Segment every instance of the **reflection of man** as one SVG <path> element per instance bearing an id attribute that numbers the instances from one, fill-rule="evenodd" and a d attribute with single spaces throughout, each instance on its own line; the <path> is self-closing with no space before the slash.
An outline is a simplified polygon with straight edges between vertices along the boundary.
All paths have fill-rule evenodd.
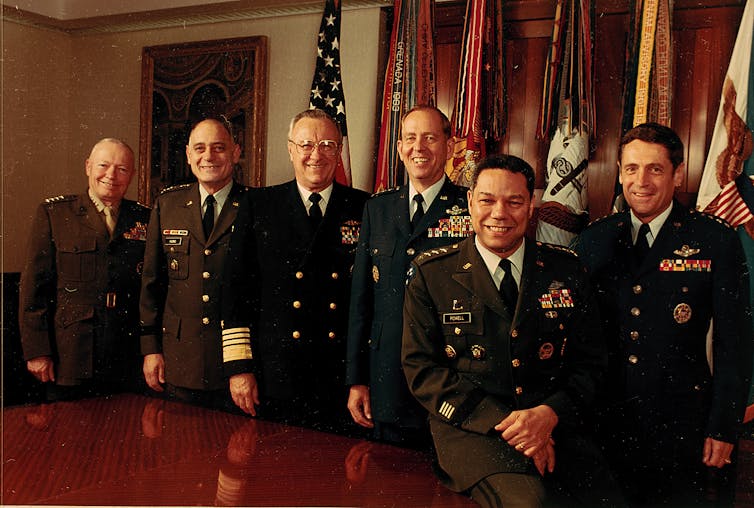
<path id="1" fill-rule="evenodd" d="M 510 155 L 482 160 L 475 169 L 468 198 L 475 236 L 457 244 L 428 251 L 417 258 L 406 292 L 403 343 L 403 365 L 411 391 L 427 410 L 440 468 L 446 485 L 456 491 L 468 491 L 482 506 L 539 506 L 554 492 L 588 506 L 614 503 L 611 479 L 596 448 L 587 437 L 582 418 L 593 397 L 606 362 L 594 301 L 582 267 L 570 251 L 523 239 L 533 210 L 534 171 L 526 162 Z"/>
<path id="2" fill-rule="evenodd" d="M 433 107 L 419 106 L 409 111 L 403 118 L 398 150 L 409 177 L 409 185 L 386 191 L 370 199 L 366 204 L 354 269 L 348 337 L 347 383 L 351 386 L 348 401 L 348 408 L 355 422 L 365 427 L 373 427 L 376 439 L 416 446 L 428 445 L 429 437 L 426 428 L 426 414 L 409 393 L 400 364 L 403 296 L 407 269 L 411 260 L 423 250 L 449 244 L 468 234 L 470 229 L 466 207 L 465 189 L 455 185 L 444 176 L 445 163 L 452 155 L 449 122 L 443 113 Z"/>
<path id="3" fill-rule="evenodd" d="M 20 292 L 22 344 L 28 370 L 40 381 L 47 384 L 47 400 L 71 398 L 136 388 L 138 379 L 138 292 L 149 211 L 145 207 L 123 198 L 134 174 L 134 156 L 129 146 L 117 139 L 107 138 L 95 144 L 85 165 L 89 186 L 85 194 L 49 198 L 39 206 L 31 230 L 27 262 L 22 275 Z"/>
<path id="4" fill-rule="evenodd" d="M 140 306 L 142 325 L 141 349 L 144 355 L 143 372 L 148 385 L 156 391 L 163 391 L 166 383 L 169 396 L 208 406 L 231 409 L 234 403 L 244 411 L 253 413 L 256 391 L 252 375 L 244 372 L 242 358 L 223 358 L 221 343 L 220 312 L 221 277 L 233 223 L 244 187 L 233 182 L 233 165 L 239 160 L 240 150 L 223 122 L 211 119 L 199 122 L 191 131 L 186 151 L 187 159 L 198 182 L 168 189 L 157 198 L 152 213 L 146 248 Z"/>
<path id="5" fill-rule="evenodd" d="M 286 183 L 250 192 L 240 208 L 231 242 L 225 303 L 223 307 L 224 341 L 228 345 L 248 344 L 254 354 L 252 362 L 259 384 L 261 403 L 260 416 L 336 432 L 354 430 L 345 406 L 345 342 L 353 260 L 366 193 L 333 182 L 340 157 L 342 135 L 336 123 L 322 110 L 303 111 L 292 119 L 288 136 L 288 150 L 296 178 Z M 258 290 L 259 304 L 253 302 Z M 258 308 L 258 324 L 253 322 Z"/>
<path id="6" fill-rule="evenodd" d="M 730 462 L 739 423 L 745 408 L 751 357 L 752 331 L 748 303 L 747 270 L 740 242 L 734 230 L 713 217 L 684 208 L 672 198 L 685 173 L 682 142 L 671 129 L 657 124 L 643 124 L 629 131 L 620 142 L 618 165 L 624 196 L 630 209 L 594 223 L 580 235 L 577 250 L 588 268 L 598 293 L 609 341 L 610 367 L 602 422 L 608 457 L 633 500 L 648 503 L 697 504 L 705 494 L 704 476 L 708 467 L 719 468 Z M 705 347 L 711 319 L 713 323 L 711 372 Z"/>

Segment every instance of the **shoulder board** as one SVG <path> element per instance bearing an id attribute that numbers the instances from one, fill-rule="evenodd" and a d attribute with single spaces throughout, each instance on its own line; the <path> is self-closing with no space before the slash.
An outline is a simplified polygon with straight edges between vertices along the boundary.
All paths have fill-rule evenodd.
<path id="1" fill-rule="evenodd" d="M 76 199 L 77 199 L 78 195 L 58 195 L 60 196 L 50 197 L 45 199 L 43 203 L 50 204 L 55 204 L 53 203 L 72 201 Z"/>
<path id="2" fill-rule="evenodd" d="M 537 241 L 537 245 L 540 247 L 549 249 L 555 251 L 557 251 L 577 257 L 577 254 L 572 250 L 566 247 L 559 245 L 541 242 Z"/>
<path id="3" fill-rule="evenodd" d="M 601 223 L 615 216 L 615 212 L 611 212 L 601 217 L 595 219 L 589 222 L 588 226 Z"/>
<path id="4" fill-rule="evenodd" d="M 172 186 L 164 189 L 159 193 L 162 194 L 174 191 L 188 188 L 194 184 L 190 183 L 185 183 L 187 184 L 183 184 Z"/>
<path id="5" fill-rule="evenodd" d="M 148 206 L 144 204 L 137 202 L 135 202 L 135 205 L 139 208 L 141 208 L 145 210 L 151 210 L 151 207 Z"/>
<path id="6" fill-rule="evenodd" d="M 700 211 L 692 208 L 688 210 L 691 216 L 697 216 L 720 224 L 730 229 L 734 229 L 725 219 L 704 211 Z"/>
<path id="7" fill-rule="evenodd" d="M 434 248 L 420 253 L 415 259 L 416 264 L 422 264 L 430 260 L 434 259 L 438 259 L 457 252 L 459 249 L 459 243 L 455 243 L 446 246 Z"/>
<path id="8" fill-rule="evenodd" d="M 374 197 L 393 192 L 397 191 L 400 187 L 396 186 L 397 187 L 393 187 L 376 192 L 371 195 L 371 197 Z"/>

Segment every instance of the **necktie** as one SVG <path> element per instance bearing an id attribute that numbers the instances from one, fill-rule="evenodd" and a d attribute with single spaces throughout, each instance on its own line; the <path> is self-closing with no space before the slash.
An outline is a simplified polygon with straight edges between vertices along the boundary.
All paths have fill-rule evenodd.
<path id="1" fill-rule="evenodd" d="M 649 243 L 648 245 L 647 235 L 650 231 L 649 225 L 645 223 L 640 226 L 637 237 L 636 242 L 634 247 L 636 260 L 639 262 L 643 261 L 650 248 Z"/>
<path id="2" fill-rule="evenodd" d="M 416 209 L 412 217 L 411 221 L 411 225 L 412 231 L 416 229 L 417 225 L 421 219 L 424 215 L 424 211 L 423 204 L 424 200 L 421 194 L 417 193 L 413 198 L 416 203 Z"/>
<path id="3" fill-rule="evenodd" d="M 507 259 L 501 259 L 499 265 L 505 272 L 503 279 L 500 286 L 500 293 L 504 303 L 505 303 L 509 310 L 514 311 L 518 298 L 518 289 L 512 273 L 512 263 Z"/>
<path id="4" fill-rule="evenodd" d="M 112 207 L 108 206 L 105 206 L 103 211 L 105 216 L 105 223 L 110 236 L 112 236 L 116 225 L 116 221 L 114 216 Z"/>
<path id="5" fill-rule="evenodd" d="M 206 206 L 202 221 L 205 237 L 207 239 L 209 238 L 213 229 L 215 217 L 214 216 L 214 207 L 215 199 L 212 195 L 208 195 L 205 201 Z"/>
<path id="6" fill-rule="evenodd" d="M 320 224 L 322 217 L 322 212 L 319 203 L 322 199 L 320 194 L 316 193 L 312 193 L 309 197 L 309 201 L 312 203 L 309 208 L 309 212 L 310 222 L 312 226 L 316 228 Z"/>

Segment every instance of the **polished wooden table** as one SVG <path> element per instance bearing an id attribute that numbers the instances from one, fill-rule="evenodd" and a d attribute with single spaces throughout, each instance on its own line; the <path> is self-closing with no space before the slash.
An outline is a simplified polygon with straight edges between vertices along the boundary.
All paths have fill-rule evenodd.
<path id="1" fill-rule="evenodd" d="M 172 506 L 204 505 L 277 506 L 470 507 L 475 503 L 442 487 L 432 473 L 430 457 L 421 452 L 274 423 L 136 395 L 125 394 L 99 399 L 7 408 L 3 412 L 3 479 L 1 504 Z"/>

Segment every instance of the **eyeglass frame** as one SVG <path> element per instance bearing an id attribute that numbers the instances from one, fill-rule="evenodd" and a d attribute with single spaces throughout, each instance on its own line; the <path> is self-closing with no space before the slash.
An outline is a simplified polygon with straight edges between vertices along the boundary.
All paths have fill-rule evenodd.
<path id="1" fill-rule="evenodd" d="M 319 150 L 323 155 L 328 156 L 333 156 L 337 155 L 342 147 L 341 143 L 331 139 L 326 139 L 315 142 L 311 140 L 305 140 L 300 144 L 291 139 L 288 139 L 288 142 L 292 143 L 296 146 L 297 152 L 301 155 L 311 155 L 315 149 Z M 323 143 L 335 143 L 335 151 L 331 154 L 327 153 L 320 148 Z M 307 154 L 305 146 L 307 146 L 302 143 L 311 143 L 312 145 L 311 149 Z"/>

